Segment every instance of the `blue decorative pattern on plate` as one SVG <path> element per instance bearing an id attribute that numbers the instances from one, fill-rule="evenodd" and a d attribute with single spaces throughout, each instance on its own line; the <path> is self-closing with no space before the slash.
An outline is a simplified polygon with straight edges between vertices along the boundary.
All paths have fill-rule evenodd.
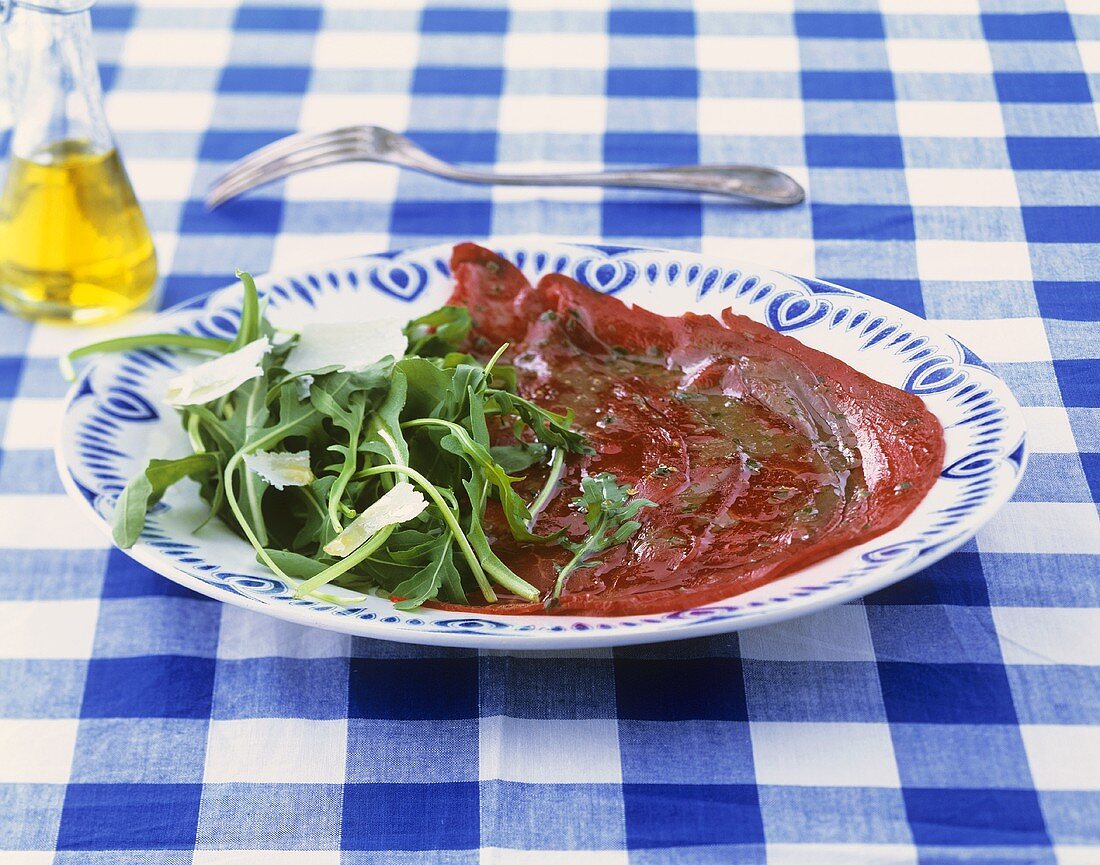
<path id="1" fill-rule="evenodd" d="M 611 618 L 548 616 L 463 615 L 428 609 L 403 614 L 381 597 L 346 606 L 293 596 L 293 589 L 254 561 L 251 547 L 216 522 L 195 533 L 205 511 L 190 481 L 177 485 L 151 513 L 141 541 L 128 553 L 148 567 L 203 594 L 300 623 L 366 636 L 437 645 L 539 649 L 646 642 L 737 630 L 794 617 L 876 591 L 934 562 L 965 542 L 1011 495 L 1025 466 L 1027 451 L 1021 410 L 1007 388 L 973 352 L 922 319 L 852 290 L 747 264 L 714 261 L 689 253 L 592 245 L 532 244 L 498 249 L 533 279 L 556 271 L 662 314 L 715 313 L 729 307 L 834 356 L 870 376 L 921 396 L 944 425 L 947 449 L 944 469 L 933 489 L 901 526 L 871 541 L 727 601 L 669 614 Z M 57 460 L 66 488 L 86 502 L 105 530 L 118 493 L 150 456 L 184 455 L 188 444 L 174 412 L 159 403 L 168 379 L 194 360 L 167 351 L 151 350 L 101 358 L 84 370 L 67 399 Z M 449 245 L 366 256 L 289 274 L 271 274 L 257 282 L 267 298 L 271 322 L 295 329 L 310 318 L 415 316 L 439 306 L 451 292 Z M 208 336 L 233 336 L 239 316 L 240 288 L 233 285 L 161 315 L 160 328 Z"/>

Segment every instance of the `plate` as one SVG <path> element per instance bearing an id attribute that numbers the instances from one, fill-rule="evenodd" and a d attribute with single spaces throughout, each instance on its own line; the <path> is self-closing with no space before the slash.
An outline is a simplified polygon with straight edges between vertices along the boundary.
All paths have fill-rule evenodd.
<path id="1" fill-rule="evenodd" d="M 716 313 L 727 307 L 838 358 L 867 375 L 920 396 L 946 429 L 946 463 L 929 494 L 900 526 L 883 535 L 764 586 L 717 603 L 667 614 L 606 618 L 593 617 L 472 615 L 425 609 L 403 614 L 382 597 L 345 607 L 310 598 L 293 598 L 293 587 L 255 563 L 250 546 L 216 521 L 194 534 L 205 509 L 191 480 L 174 486 L 150 514 L 144 535 L 128 554 L 147 567 L 197 592 L 289 621 L 369 637 L 431 645 L 486 648 L 547 649 L 618 645 L 697 637 L 777 622 L 864 596 L 926 567 L 966 542 L 1014 492 L 1027 459 L 1023 414 L 1005 384 L 971 351 L 927 321 L 848 288 L 740 262 L 715 260 L 697 254 L 651 249 L 533 242 L 496 248 L 534 281 L 546 273 L 563 272 L 594 288 L 663 314 Z M 67 397 L 56 455 L 64 485 L 106 532 L 117 494 L 151 457 L 183 456 L 189 448 L 175 413 L 159 403 L 168 379 L 196 360 L 163 349 L 102 356 L 83 370 Z M 440 306 L 451 293 L 450 244 L 364 256 L 293 272 L 269 274 L 258 282 L 274 324 L 295 329 L 311 318 L 413 317 Z M 239 320 L 241 291 L 236 284 L 161 314 L 149 328 L 232 338 Z"/>

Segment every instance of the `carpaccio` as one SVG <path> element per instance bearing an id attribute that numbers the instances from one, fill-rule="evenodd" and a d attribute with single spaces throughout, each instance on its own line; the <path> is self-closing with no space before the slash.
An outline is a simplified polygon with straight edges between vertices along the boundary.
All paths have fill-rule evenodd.
<path id="1" fill-rule="evenodd" d="M 569 506 L 585 473 L 611 472 L 658 506 L 640 512 L 641 529 L 627 542 L 604 553 L 597 567 L 574 572 L 558 605 L 552 609 L 505 596 L 490 608 L 437 604 L 448 609 L 517 614 L 630 615 L 680 610 L 730 597 L 879 535 L 900 523 L 927 493 L 941 470 L 944 452 L 943 427 L 917 397 L 873 380 L 840 361 L 727 310 L 718 318 L 693 314 L 666 318 L 588 288 L 563 275 L 547 275 L 534 288 L 514 265 L 475 244 L 456 245 L 451 264 L 456 286 L 449 303 L 468 307 L 474 324 L 467 350 L 483 359 L 507 341 L 520 393 L 550 410 L 572 409 L 597 454 L 572 458 L 555 497 L 539 518 L 540 533 L 563 529 L 577 539 L 586 533 L 583 517 Z M 490 511 L 493 549 L 511 568 L 546 593 L 569 554 L 559 546 L 517 543 Z M 543 479 L 533 472 L 526 493 L 533 494 Z"/>

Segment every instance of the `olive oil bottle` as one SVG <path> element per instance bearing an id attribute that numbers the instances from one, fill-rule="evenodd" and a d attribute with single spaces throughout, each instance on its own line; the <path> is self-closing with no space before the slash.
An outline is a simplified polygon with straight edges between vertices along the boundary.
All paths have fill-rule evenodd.
<path id="1" fill-rule="evenodd" d="M 20 315 L 81 323 L 100 321 L 136 308 L 148 298 L 156 281 L 157 264 L 152 238 L 104 116 L 98 74 L 91 51 L 89 3 L 76 0 L 38 0 L 24 7 L 16 0 L 11 20 L 2 26 L 13 64 L 15 121 L 7 173 L 0 199 L 0 301 Z"/>

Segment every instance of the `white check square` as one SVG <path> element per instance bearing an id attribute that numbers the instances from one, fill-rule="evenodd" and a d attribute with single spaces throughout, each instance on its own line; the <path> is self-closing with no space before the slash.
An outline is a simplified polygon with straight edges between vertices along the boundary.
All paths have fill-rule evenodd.
<path id="1" fill-rule="evenodd" d="M 918 865 L 918 856 L 916 846 L 907 844 L 864 844 L 822 843 L 816 842 L 800 844 L 788 843 L 767 843 L 767 865 L 813 865 Z"/>
<path id="2" fill-rule="evenodd" d="M 1020 730 L 1031 771 L 1033 783 L 1038 790 L 1100 791 L 1100 727 L 1079 725 L 1026 725 L 1021 725 Z"/>
<path id="3" fill-rule="evenodd" d="M 751 629 L 740 633 L 739 640 L 742 657 L 759 660 L 802 662 L 807 661 L 865 661 L 874 662 L 875 656 L 865 609 L 858 605 L 844 605 L 765 628 Z"/>
<path id="4" fill-rule="evenodd" d="M 937 322 L 946 332 L 957 338 L 985 361 L 989 363 L 1051 361 L 1051 352 L 1042 318 L 1012 318 L 1011 319 L 963 320 L 941 320 Z"/>
<path id="5" fill-rule="evenodd" d="M 316 263 L 318 259 L 317 250 L 322 247 L 325 251 L 325 258 L 334 261 L 378 251 L 387 248 L 390 235 L 370 232 L 315 234 L 279 233 L 274 240 L 270 268 L 275 271 L 304 267 Z"/>
<path id="6" fill-rule="evenodd" d="M 198 163 L 190 159 L 161 159 L 131 159 L 126 162 L 127 171 L 134 186 L 139 201 L 164 201 L 177 202 L 186 200 L 190 196 Z"/>
<path id="7" fill-rule="evenodd" d="M 607 68 L 609 55 L 609 40 L 607 34 L 597 33 L 560 32 L 553 34 L 513 32 L 506 36 L 504 44 L 504 68 L 509 69 L 590 69 L 603 70 Z"/>
<path id="8" fill-rule="evenodd" d="M 530 850 L 508 849 L 496 847 L 485 847 L 480 850 L 479 865 L 561 865 L 566 862 L 570 865 L 628 865 L 629 860 L 627 851 L 608 850 L 590 851 L 578 850 Z"/>
<path id="9" fill-rule="evenodd" d="M 479 772 L 481 780 L 500 780 L 544 784 L 621 783 L 622 777 L 617 721 L 613 719 L 584 720 L 532 719 L 493 716 L 481 718 L 479 728 Z"/>
<path id="10" fill-rule="evenodd" d="M 321 93 L 309 93 L 302 99 L 299 126 L 301 131 L 315 132 L 356 125 L 377 125 L 399 131 L 407 128 L 411 98 L 406 94 L 360 93 L 337 94 Z"/>
<path id="11" fill-rule="evenodd" d="M 212 720 L 209 727 L 204 781 L 208 783 L 344 783 L 347 748 L 347 721 L 291 718 L 251 718 L 252 719 Z"/>
<path id="12" fill-rule="evenodd" d="M 782 262 L 782 269 L 787 272 L 799 274 L 813 274 L 815 270 L 815 246 L 813 240 L 800 238 L 746 237 L 739 238 L 704 235 L 701 241 L 701 251 L 704 255 L 742 262 L 755 263 L 765 267 L 775 267 L 777 262 Z"/>
<path id="13" fill-rule="evenodd" d="M 1100 608 L 1014 607 L 993 607 L 991 611 L 999 638 L 1003 659 L 1006 664 L 1070 665 L 1100 666 Z M 1100 762 L 1096 767 L 1100 773 Z"/>
<path id="14" fill-rule="evenodd" d="M 1100 845 L 1055 845 L 1053 849 L 1057 865 L 1096 865 L 1100 860 Z"/>
<path id="15" fill-rule="evenodd" d="M 978 533 L 976 538 L 979 549 L 984 552 L 1010 553 L 1100 555 L 1100 518 L 1093 503 L 1064 503 L 1010 501 L 1002 507 Z"/>
<path id="16" fill-rule="evenodd" d="M 883 14 L 912 14 L 975 15 L 980 12 L 979 0 L 879 0 L 879 8 Z"/>
<path id="17" fill-rule="evenodd" d="M 606 126 L 606 98 L 593 96 L 527 95 L 505 93 L 499 101 L 499 128 L 502 133 L 550 132 L 595 134 L 603 131 Z"/>
<path id="18" fill-rule="evenodd" d="M 416 63 L 419 51 L 419 35 L 415 33 L 360 29 L 343 31 L 323 30 L 314 36 L 313 66 L 318 69 L 411 69 Z"/>
<path id="19" fill-rule="evenodd" d="M 209 850 L 197 849 L 192 852 L 191 865 L 339 865 L 342 857 L 339 850 Z"/>
<path id="20" fill-rule="evenodd" d="M 105 96 L 106 112 L 111 125 L 116 131 L 193 132 L 203 132 L 210 127 L 216 96 L 210 92 L 152 92 L 115 90 Z"/>
<path id="21" fill-rule="evenodd" d="M 0 601 L 0 658 L 39 659 L 88 659 L 92 654 L 100 604 L 98 599 L 69 600 Z M 78 518 L 85 523 L 90 521 L 81 513 Z M 7 579 L 16 578 L 14 574 Z"/>
<path id="22" fill-rule="evenodd" d="M 1100 40 L 1089 40 L 1083 39 L 1077 41 L 1076 45 L 1081 60 L 1083 71 L 1087 73 L 1095 73 L 1100 72 Z M 1096 14 L 1100 14 L 1100 4 L 1097 4 Z"/>
<path id="23" fill-rule="evenodd" d="M 712 35 L 700 34 L 695 39 L 697 65 L 703 71 L 797 71 L 801 68 L 797 38 L 789 37 Z"/>
<path id="24" fill-rule="evenodd" d="M 0 546 L 15 549 L 104 549 L 110 546 L 109 539 L 84 510 L 85 505 L 63 494 L 14 494 L 0 496 Z"/>
<path id="25" fill-rule="evenodd" d="M 892 787 L 900 787 L 900 781 L 888 725 L 876 723 L 822 723 L 750 722 L 750 726 L 757 783 L 763 785 Z"/>
<path id="26" fill-rule="evenodd" d="M 11 402 L 3 437 L 3 450 L 31 449 L 36 450 L 47 449 L 61 421 L 63 400 L 48 398 L 21 398 Z"/>
<path id="27" fill-rule="evenodd" d="M 992 62 L 987 43 L 983 40 L 973 39 L 887 39 L 886 44 L 889 64 L 893 72 L 944 73 L 967 73 L 990 74 L 992 70 Z"/>
<path id="28" fill-rule="evenodd" d="M 69 780 L 79 723 L 78 719 L 0 719 L 0 779 L 0 783 L 43 784 L 66 784 Z"/>
<path id="29" fill-rule="evenodd" d="M 1034 452 L 1057 453 L 1076 453 L 1078 448 L 1070 422 L 1068 414 L 1064 408 L 1050 406 L 1022 407 L 1030 447 Z"/>
<path id="30" fill-rule="evenodd" d="M 914 206 L 1018 207 L 1020 202 L 1014 174 L 1011 169 L 988 169 L 960 168 L 948 169 L 908 167 L 905 172 L 910 203 Z"/>
<path id="31" fill-rule="evenodd" d="M 1032 277 L 1031 259 L 1027 243 L 1022 241 L 919 240 L 915 243 L 918 272 L 921 279 L 935 281 L 976 281 L 985 282 L 999 280 L 1030 281 Z"/>
<path id="32" fill-rule="evenodd" d="M 895 106 L 899 133 L 904 137 L 929 137 L 970 138 L 974 137 L 1003 138 L 1005 133 L 1000 106 L 994 102 L 898 101 Z"/>
<path id="33" fill-rule="evenodd" d="M 128 30 L 120 60 L 123 67 L 178 67 L 219 69 L 226 64 L 229 56 L 232 35 L 231 31 L 207 28 L 190 30 L 180 28 L 168 29 L 145 27 L 135 27 Z"/>
<path id="34" fill-rule="evenodd" d="M 292 658 L 343 658 L 349 654 L 351 637 L 346 634 L 312 628 L 280 620 L 229 604 L 223 605 L 217 654 L 222 660 L 238 660 L 267 657 Z"/>
<path id="35" fill-rule="evenodd" d="M 708 135 L 801 136 L 805 128 L 803 108 L 801 101 L 796 99 L 754 99 L 705 97 L 698 100 L 698 130 L 700 134 Z"/>

